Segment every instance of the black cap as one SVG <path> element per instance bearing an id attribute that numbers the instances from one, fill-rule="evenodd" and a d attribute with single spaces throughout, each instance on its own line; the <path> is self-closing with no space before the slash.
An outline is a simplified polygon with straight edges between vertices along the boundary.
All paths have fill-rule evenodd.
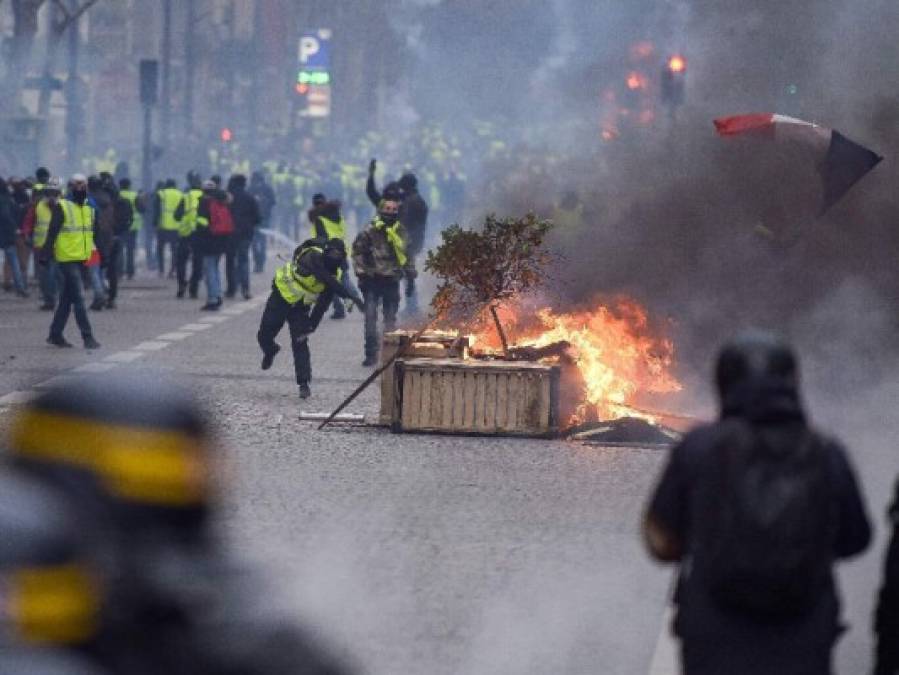
<path id="1" fill-rule="evenodd" d="M 312 198 L 312 205 L 319 206 L 325 203 L 327 200 L 326 196 L 322 193 L 315 193 Z"/>

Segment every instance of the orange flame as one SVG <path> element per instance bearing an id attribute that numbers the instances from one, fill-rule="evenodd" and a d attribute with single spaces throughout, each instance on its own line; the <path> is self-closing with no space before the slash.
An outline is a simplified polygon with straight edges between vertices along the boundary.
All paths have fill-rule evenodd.
<path id="1" fill-rule="evenodd" d="M 641 394 L 666 394 L 680 391 L 682 386 L 671 372 L 674 364 L 674 345 L 670 340 L 653 334 L 646 310 L 632 300 L 622 299 L 613 308 L 600 304 L 589 309 L 561 314 L 548 307 L 533 312 L 503 308 L 499 312 L 501 322 L 517 346 L 543 347 L 564 341 L 571 345 L 569 352 L 580 376 L 578 384 L 583 389 L 569 412 L 572 426 L 592 419 L 605 420 L 629 416 L 655 421 L 654 416 L 635 407 Z M 488 328 L 472 338 L 474 347 L 499 349 L 499 339 L 494 329 Z"/>

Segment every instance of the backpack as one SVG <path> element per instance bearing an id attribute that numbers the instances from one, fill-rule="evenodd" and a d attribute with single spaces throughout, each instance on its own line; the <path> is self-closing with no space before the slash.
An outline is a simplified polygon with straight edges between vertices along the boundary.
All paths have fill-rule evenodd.
<path id="1" fill-rule="evenodd" d="M 235 229 L 230 209 L 226 203 L 215 199 L 210 199 L 209 204 L 209 210 L 210 214 L 209 223 L 209 231 L 212 236 L 225 236 L 233 234 Z"/>
<path id="2" fill-rule="evenodd" d="M 786 449 L 769 447 L 762 432 L 741 421 L 725 422 L 725 433 L 714 448 L 706 496 L 697 517 L 696 567 L 714 601 L 722 607 L 769 621 L 800 616 L 812 608 L 830 578 L 835 532 L 828 464 L 829 455 L 822 439 L 809 429 L 802 431 L 797 446 Z"/>

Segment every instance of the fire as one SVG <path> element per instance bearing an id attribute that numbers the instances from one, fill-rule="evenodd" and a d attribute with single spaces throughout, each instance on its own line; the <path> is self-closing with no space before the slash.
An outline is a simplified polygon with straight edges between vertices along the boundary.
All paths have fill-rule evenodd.
<path id="1" fill-rule="evenodd" d="M 624 417 L 639 417 L 654 422 L 655 418 L 638 407 L 640 395 L 675 393 L 683 388 L 672 373 L 674 362 L 674 346 L 670 339 L 653 335 L 647 311 L 634 301 L 621 299 L 612 307 L 600 304 L 585 310 L 564 313 L 548 308 L 539 309 L 535 312 L 505 308 L 500 310 L 500 321 L 508 332 L 511 342 L 520 347 L 543 347 L 564 341 L 571 345 L 568 353 L 576 369 L 576 383 L 569 379 L 568 387 L 579 385 L 580 390 L 569 405 L 563 407 L 570 416 L 569 423 L 573 425 L 592 420 L 606 420 Z M 495 329 L 488 328 L 472 338 L 475 347 L 499 349 L 499 339 Z"/>

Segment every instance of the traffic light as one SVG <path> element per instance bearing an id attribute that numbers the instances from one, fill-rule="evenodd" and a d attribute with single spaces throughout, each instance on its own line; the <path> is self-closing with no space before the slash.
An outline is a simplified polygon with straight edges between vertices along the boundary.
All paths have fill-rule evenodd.
<path id="1" fill-rule="evenodd" d="M 675 107 L 683 104 L 685 100 L 685 90 L 687 66 L 686 59 L 680 55 L 673 55 L 668 60 L 663 69 L 661 80 L 661 92 L 663 101 L 672 107 Z"/>
<path id="2" fill-rule="evenodd" d="M 226 143 L 232 141 L 233 137 L 233 133 L 231 129 L 227 127 L 221 128 L 220 136 L 221 140 Z"/>

